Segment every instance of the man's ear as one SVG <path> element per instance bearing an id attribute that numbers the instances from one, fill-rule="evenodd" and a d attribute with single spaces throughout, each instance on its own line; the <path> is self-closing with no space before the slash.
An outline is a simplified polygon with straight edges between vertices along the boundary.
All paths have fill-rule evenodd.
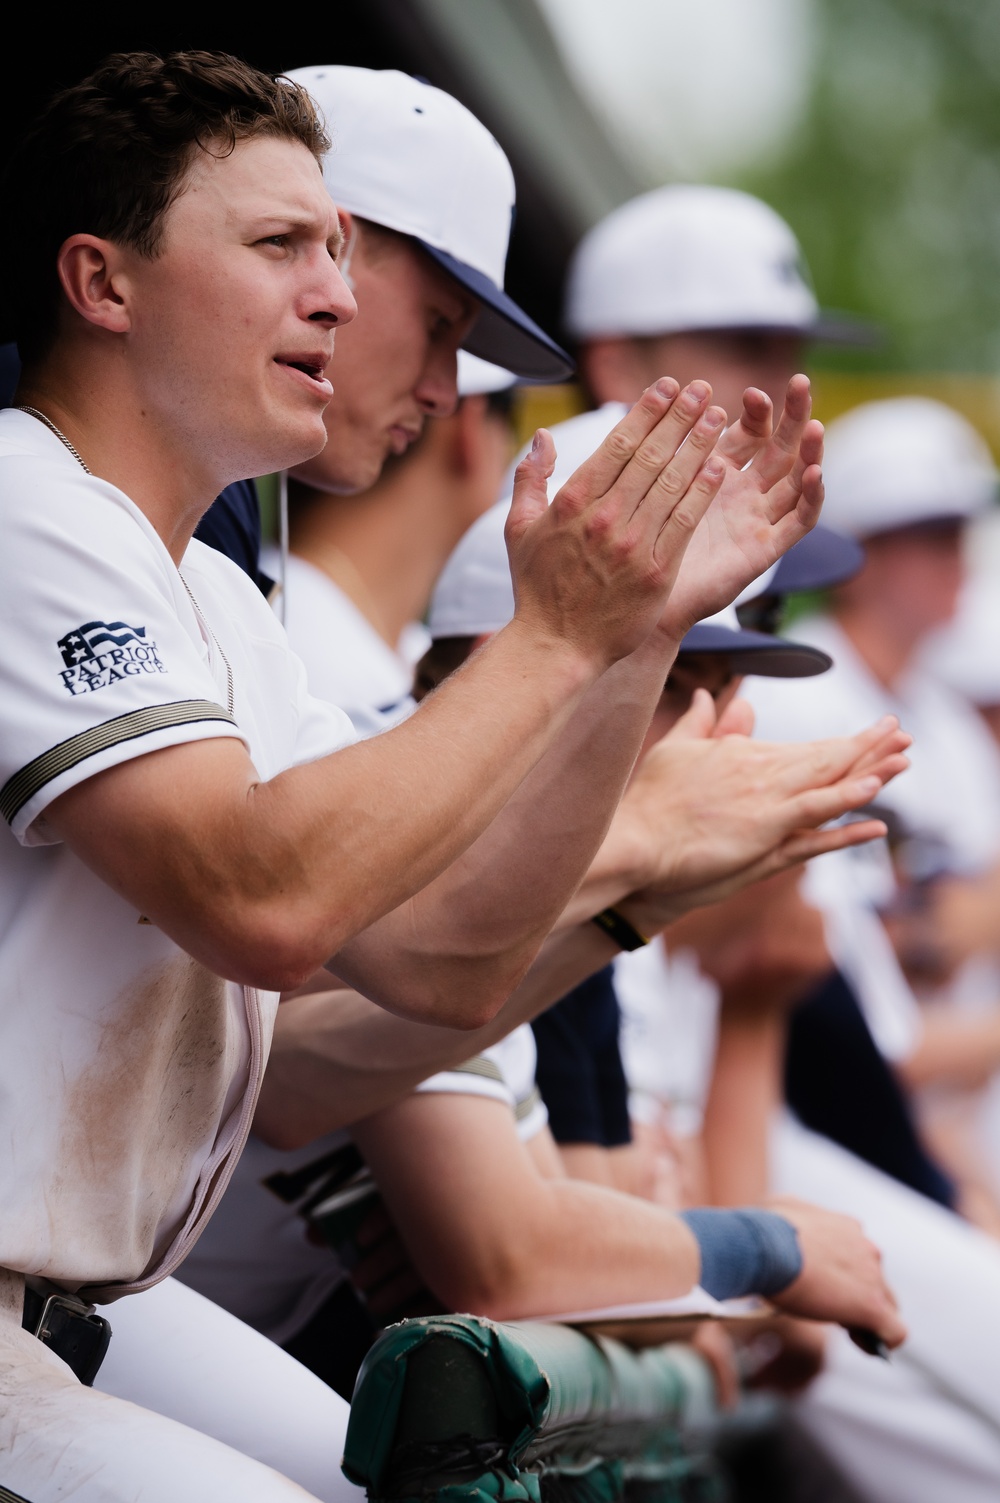
<path id="1" fill-rule="evenodd" d="M 448 420 L 450 445 L 448 460 L 452 472 L 465 476 L 476 474 L 482 459 L 487 436 L 485 432 L 487 401 L 484 395 L 476 394 L 459 399 L 456 410 Z"/>
<path id="2" fill-rule="evenodd" d="M 354 291 L 354 284 L 351 274 L 351 264 L 357 248 L 360 232 L 360 225 L 351 212 L 337 205 L 338 217 L 343 238 L 343 246 L 338 259 L 338 268 L 349 289 Z"/>
<path id="3" fill-rule="evenodd" d="M 57 272 L 65 295 L 72 309 L 88 323 L 114 333 L 125 333 L 131 328 L 131 314 L 123 293 L 126 280 L 121 249 L 110 241 L 88 234 L 77 234 L 67 238 L 57 256 Z"/>

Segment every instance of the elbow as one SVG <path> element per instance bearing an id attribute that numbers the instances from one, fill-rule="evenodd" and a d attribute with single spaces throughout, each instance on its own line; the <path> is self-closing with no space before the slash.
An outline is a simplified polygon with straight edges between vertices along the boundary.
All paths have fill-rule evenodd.
<path id="1" fill-rule="evenodd" d="M 516 1249 L 490 1249 L 482 1255 L 471 1254 L 436 1272 L 433 1282 L 433 1291 L 448 1310 L 476 1315 L 495 1320 L 515 1319 L 531 1308 L 530 1291 L 525 1287 L 530 1271 Z"/>
<path id="2" fill-rule="evenodd" d="M 256 908 L 213 915 L 200 915 L 202 933 L 191 936 L 195 943 L 186 942 L 189 936 L 175 936 L 184 946 L 218 973 L 235 982 L 268 991 L 291 992 L 301 986 L 321 968 L 337 948 L 338 938 L 326 924 L 322 926 L 304 919 L 300 912 L 283 911 L 278 905 L 270 905 L 263 913 Z"/>

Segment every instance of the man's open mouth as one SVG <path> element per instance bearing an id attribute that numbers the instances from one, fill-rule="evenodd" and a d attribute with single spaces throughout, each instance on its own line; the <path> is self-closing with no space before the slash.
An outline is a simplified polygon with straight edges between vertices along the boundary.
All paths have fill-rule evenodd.
<path id="1" fill-rule="evenodd" d="M 330 387 L 325 375 L 326 359 L 319 356 L 302 356 L 293 358 L 281 357 L 275 357 L 276 363 L 298 371 L 322 388 Z"/>

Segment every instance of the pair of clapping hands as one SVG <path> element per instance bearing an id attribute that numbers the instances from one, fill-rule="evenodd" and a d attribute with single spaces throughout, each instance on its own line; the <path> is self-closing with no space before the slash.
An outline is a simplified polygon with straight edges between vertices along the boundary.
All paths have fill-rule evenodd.
<path id="1" fill-rule="evenodd" d="M 739 420 L 727 428 L 724 410 L 711 406 L 708 383 L 693 382 L 682 390 L 667 377 L 652 385 L 548 505 L 546 486 L 555 458 L 551 437 L 542 430 L 519 469 L 506 531 L 518 616 L 610 664 L 652 643 L 668 655 L 694 623 L 724 607 L 813 527 L 822 506 L 822 426 L 812 419 L 808 378 L 797 374 L 789 384 L 781 417 L 773 430 L 771 402 L 763 392 L 748 388 Z M 750 741 L 752 711 L 738 699 L 717 718 L 709 695 L 699 690 L 688 714 L 646 757 L 623 800 L 608 840 L 624 849 L 632 878 L 625 911 L 640 933 L 653 933 L 690 909 L 728 896 L 740 887 L 825 852 L 863 843 L 886 833 L 877 820 L 859 820 L 831 829 L 817 828 L 873 801 L 882 785 L 904 769 L 909 739 L 890 717 L 856 736 L 799 745 L 772 745 Z M 563 920 L 586 917 L 586 882 Z M 598 908 L 625 895 L 606 890 Z"/>

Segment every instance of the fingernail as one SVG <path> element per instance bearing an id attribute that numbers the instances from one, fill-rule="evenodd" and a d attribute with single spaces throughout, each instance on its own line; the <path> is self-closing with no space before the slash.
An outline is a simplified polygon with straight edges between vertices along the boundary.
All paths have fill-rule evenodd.
<path id="1" fill-rule="evenodd" d="M 535 432 L 532 440 L 530 452 L 532 458 L 536 458 L 540 452 L 541 446 L 541 430 Z"/>
<path id="2" fill-rule="evenodd" d="M 655 387 L 656 392 L 661 396 L 668 399 L 674 397 L 678 390 L 677 382 L 671 378 L 664 377 L 657 380 Z"/>
<path id="3" fill-rule="evenodd" d="M 859 792 L 866 797 L 872 797 L 878 792 L 882 785 L 880 779 L 876 776 L 869 776 L 859 780 L 858 785 Z"/>
<path id="4" fill-rule="evenodd" d="M 688 392 L 693 399 L 697 402 L 701 402 L 706 401 L 711 394 L 711 386 L 706 382 L 697 380 L 689 384 L 688 388 Z"/>
<path id="5" fill-rule="evenodd" d="M 727 416 L 723 409 L 713 407 L 708 410 L 705 415 L 703 421 L 706 428 L 713 431 L 723 427 L 727 419 Z"/>

